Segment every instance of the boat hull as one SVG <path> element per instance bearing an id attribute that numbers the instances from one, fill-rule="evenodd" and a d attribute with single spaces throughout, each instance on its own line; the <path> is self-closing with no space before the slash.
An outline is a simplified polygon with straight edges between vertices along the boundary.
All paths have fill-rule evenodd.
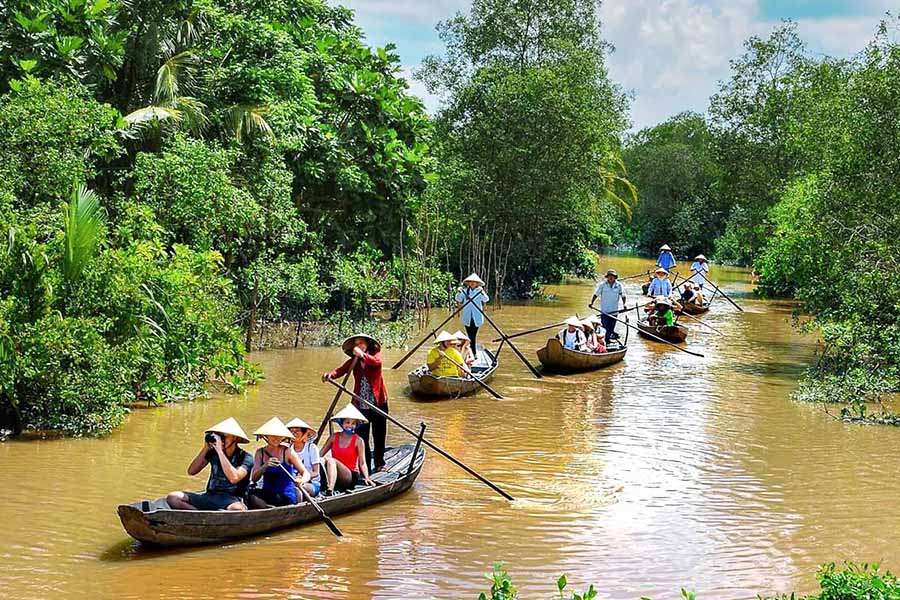
<path id="1" fill-rule="evenodd" d="M 676 311 L 675 310 L 676 314 L 686 313 L 690 315 L 698 315 L 706 313 L 710 310 L 709 304 L 699 305 L 688 302 L 683 304 L 681 311 Z"/>
<path id="2" fill-rule="evenodd" d="M 620 362 L 624 357 L 628 347 L 604 353 L 592 353 L 582 352 L 566 349 L 555 337 L 549 339 L 544 347 L 537 351 L 538 359 L 546 369 L 559 372 L 574 372 L 596 370 Z"/>
<path id="3" fill-rule="evenodd" d="M 164 497 L 156 500 L 119 505 L 117 511 L 121 522 L 127 533 L 140 542 L 158 546 L 194 545 L 219 543 L 301 525 L 320 520 L 319 514 L 312 505 L 306 502 L 288 506 L 246 511 L 190 511 L 169 509 Z M 316 501 L 328 515 L 332 517 L 391 499 L 409 489 L 420 473 L 425 457 L 424 449 L 420 448 L 416 457 L 412 457 L 413 445 L 405 445 L 387 450 L 385 455 L 387 470 L 374 474 L 371 478 L 379 484 L 375 487 L 359 486 L 350 491 L 330 497 L 320 497 Z M 412 459 L 412 470 L 407 472 Z"/>
<path id="4" fill-rule="evenodd" d="M 655 337 L 661 338 L 672 343 L 681 343 L 685 342 L 688 334 L 688 330 L 684 325 L 664 326 L 651 326 L 645 321 L 639 321 L 637 325 L 639 335 L 652 341 L 657 341 Z"/>
<path id="5" fill-rule="evenodd" d="M 473 394 L 483 389 L 475 380 L 467 377 L 436 377 L 431 374 L 426 366 L 422 366 L 409 373 L 408 378 L 411 390 L 414 395 L 434 398 L 443 397 L 459 397 Z M 479 347 L 478 354 L 478 360 L 470 369 L 482 382 L 486 383 L 491 380 L 498 365 L 498 360 L 496 354 L 485 348 Z"/>

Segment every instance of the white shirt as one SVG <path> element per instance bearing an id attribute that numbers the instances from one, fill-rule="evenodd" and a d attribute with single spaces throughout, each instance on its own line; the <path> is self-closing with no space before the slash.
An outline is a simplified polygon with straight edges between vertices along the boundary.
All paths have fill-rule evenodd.
<path id="1" fill-rule="evenodd" d="M 304 466 L 310 473 L 311 477 L 311 481 L 319 481 L 321 470 L 319 476 L 313 475 L 313 466 L 321 463 L 320 454 L 316 444 L 312 441 L 307 441 L 299 454 Z"/>
<path id="2" fill-rule="evenodd" d="M 583 350 L 586 340 L 583 330 L 577 328 L 574 333 L 569 333 L 568 328 L 567 328 L 560 331 L 557 337 L 565 348 L 572 350 Z"/>
<path id="3" fill-rule="evenodd" d="M 707 282 L 703 276 L 710 272 L 709 262 L 704 262 L 694 261 L 691 266 L 691 270 L 693 274 L 690 280 L 693 283 L 702 285 Z"/>

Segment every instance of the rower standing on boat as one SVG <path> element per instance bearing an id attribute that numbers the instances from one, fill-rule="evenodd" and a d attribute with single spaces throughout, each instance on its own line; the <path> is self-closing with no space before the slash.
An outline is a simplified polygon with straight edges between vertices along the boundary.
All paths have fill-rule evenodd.
<path id="1" fill-rule="evenodd" d="M 461 321 L 470 340 L 473 357 L 477 359 L 477 336 L 479 328 L 483 325 L 484 319 L 483 311 L 485 303 L 489 302 L 490 298 L 484 288 L 485 283 L 475 272 L 463 280 L 463 288 L 457 293 L 455 300 L 459 303 L 463 304 L 470 300 L 462 309 Z"/>
<path id="2" fill-rule="evenodd" d="M 668 280 L 668 271 L 662 267 L 658 267 L 655 272 L 656 278 L 651 282 L 646 295 L 653 297 L 663 296 L 668 298 L 672 295 L 673 289 L 671 281 Z"/>
<path id="3" fill-rule="evenodd" d="M 666 243 L 660 249 L 657 261 L 657 266 L 666 270 L 667 271 L 671 271 L 677 264 L 670 248 Z"/>
<path id="4" fill-rule="evenodd" d="M 582 323 L 577 317 L 573 316 L 565 320 L 566 327 L 558 332 L 557 337 L 564 348 L 571 350 L 582 351 L 586 351 L 586 345 L 587 341 L 583 329 Z"/>
<path id="5" fill-rule="evenodd" d="M 690 280 L 693 284 L 698 285 L 702 288 L 704 286 L 705 278 L 708 274 L 710 270 L 709 264 L 706 258 L 703 254 L 699 254 L 695 258 L 691 266 L 692 275 Z"/>
<path id="6" fill-rule="evenodd" d="M 344 340 L 342 347 L 343 352 L 350 357 L 338 368 L 322 376 L 323 381 L 336 379 L 346 374 L 353 364 L 354 383 L 354 393 L 375 405 L 383 412 L 389 412 L 387 391 L 382 374 L 382 358 L 380 342 L 373 337 L 366 334 L 356 334 Z M 373 410 L 358 405 L 358 401 L 354 398 L 353 403 L 367 419 L 359 426 L 356 432 L 365 444 L 366 463 L 376 472 L 382 469 L 385 464 L 384 457 L 387 428 L 387 421 L 385 417 Z M 373 439 L 371 449 L 369 443 L 370 431 Z"/>
<path id="7" fill-rule="evenodd" d="M 604 281 L 598 284 L 588 306 L 592 308 L 595 301 L 600 298 L 600 317 L 602 326 L 605 331 L 605 345 L 609 345 L 611 340 L 618 339 L 618 334 L 614 331 L 617 322 L 613 315 L 619 311 L 619 300 L 621 299 L 623 308 L 626 304 L 626 298 L 623 286 L 618 280 L 618 273 L 610 268 L 606 273 Z"/>

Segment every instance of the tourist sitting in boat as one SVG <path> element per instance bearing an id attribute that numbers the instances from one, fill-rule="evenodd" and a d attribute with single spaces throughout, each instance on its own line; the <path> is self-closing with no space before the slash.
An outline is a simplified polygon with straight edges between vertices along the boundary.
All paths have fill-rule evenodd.
<path id="1" fill-rule="evenodd" d="M 670 297 L 673 291 L 672 284 L 668 277 L 668 271 L 660 266 L 655 272 L 655 277 L 651 283 L 648 290 L 647 295 L 652 297 L 663 296 Z"/>
<path id="2" fill-rule="evenodd" d="M 690 280 L 694 285 L 698 285 L 702 288 L 706 280 L 707 275 L 711 269 L 706 258 L 703 254 L 699 254 L 695 258 L 690 268 L 692 273 Z"/>
<path id="3" fill-rule="evenodd" d="M 463 286 L 455 297 L 456 301 L 464 305 L 462 310 L 461 319 L 469 338 L 473 354 L 477 359 L 477 334 L 484 321 L 484 306 L 490 299 L 484 287 L 485 283 L 476 273 L 472 273 L 462 281 Z"/>
<path id="4" fill-rule="evenodd" d="M 602 336 L 596 333 L 597 325 L 593 319 L 589 318 L 582 321 L 582 327 L 586 337 L 585 348 L 587 352 L 601 353 L 606 351 L 605 342 Z"/>
<path id="5" fill-rule="evenodd" d="M 674 316 L 672 302 L 666 296 L 657 296 L 651 304 L 652 306 L 651 313 L 648 320 L 651 326 L 670 326 L 674 325 Z"/>
<path id="6" fill-rule="evenodd" d="M 455 345 L 457 341 L 455 335 L 445 331 L 441 331 L 434 343 L 435 347 L 430 350 L 426 358 L 426 363 L 432 375 L 436 377 L 459 377 L 464 374 L 458 365 L 464 364 L 464 359 Z"/>
<path id="7" fill-rule="evenodd" d="M 694 284 L 693 288 L 694 292 L 694 297 L 693 302 L 699 306 L 701 306 L 705 303 L 705 299 L 703 291 L 702 286 L 698 284 Z"/>
<path id="8" fill-rule="evenodd" d="M 668 271 L 672 270 L 677 264 L 675 260 L 670 247 L 665 243 L 660 249 L 659 255 L 657 261 L 657 266 Z"/>
<path id="9" fill-rule="evenodd" d="M 681 289 L 680 294 L 682 303 L 693 303 L 696 295 L 693 284 L 689 281 L 684 283 Z"/>
<path id="10" fill-rule="evenodd" d="M 340 377 L 349 372 L 352 365 L 355 382 L 353 392 L 385 413 L 389 412 L 387 389 L 383 379 L 381 346 L 378 340 L 366 334 L 356 334 L 345 339 L 342 343 L 342 350 L 349 358 L 335 370 L 322 375 L 323 381 Z M 357 433 L 363 440 L 366 450 L 366 460 L 369 465 L 373 465 L 376 472 L 385 465 L 384 456 L 388 419 L 355 398 L 351 402 L 366 416 L 367 422 L 358 428 Z M 369 443 L 370 429 L 373 438 L 371 449 Z"/>
<path id="11" fill-rule="evenodd" d="M 374 485 L 370 478 L 365 458 L 365 448 L 362 440 L 355 432 L 358 427 L 366 422 L 366 418 L 352 404 L 348 404 L 331 419 L 339 428 L 322 447 L 321 452 L 325 459 L 325 465 L 327 481 L 327 488 L 323 495 L 330 496 L 337 491 L 344 491 L 354 488 L 361 481 L 368 485 Z"/>
<path id="12" fill-rule="evenodd" d="M 253 433 L 266 441 L 266 445 L 256 451 L 250 480 L 255 483 L 262 479 L 262 486 L 251 488 L 248 495 L 249 508 L 260 509 L 298 503 L 298 491 L 295 483 L 303 484 L 309 481 L 310 475 L 290 443 L 294 438 L 290 431 L 280 419 L 273 417 Z"/>
<path id="13" fill-rule="evenodd" d="M 230 417 L 206 430 L 203 446 L 188 467 L 188 474 L 195 477 L 209 464 L 210 473 L 205 492 L 199 493 L 176 491 L 168 494 L 166 500 L 170 508 L 178 510 L 247 510 L 242 499 L 249 483 L 250 471 L 253 465 L 253 456 L 238 446 L 238 443 L 250 443 L 249 439 L 235 419 Z"/>
<path id="14" fill-rule="evenodd" d="M 470 341 L 467 335 L 458 329 L 453 335 L 456 339 L 458 343 L 457 349 L 464 360 L 464 365 L 471 367 L 476 361 L 475 357 L 470 345 Z"/>
<path id="15" fill-rule="evenodd" d="M 586 339 L 581 321 L 574 316 L 567 319 L 565 322 L 566 327 L 558 332 L 557 337 L 564 348 L 579 351 L 585 351 L 586 345 Z"/>
<path id="16" fill-rule="evenodd" d="M 285 425 L 293 435 L 293 449 L 300 458 L 304 467 L 310 474 L 310 480 L 303 484 L 304 489 L 313 497 L 319 495 L 321 488 L 321 459 L 319 451 L 315 443 L 316 433 L 314 429 L 301 419 L 295 417 Z"/>

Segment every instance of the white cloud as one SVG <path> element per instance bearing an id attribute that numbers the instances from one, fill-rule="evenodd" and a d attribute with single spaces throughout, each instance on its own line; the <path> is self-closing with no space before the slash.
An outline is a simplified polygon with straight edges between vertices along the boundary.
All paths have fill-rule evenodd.
<path id="1" fill-rule="evenodd" d="M 432 115 L 436 113 L 440 105 L 440 98 L 436 95 L 429 93 L 424 83 L 414 79 L 413 72 L 418 66 L 414 66 L 404 65 L 401 69 L 400 75 L 406 80 L 409 86 L 409 90 L 411 94 L 416 96 L 422 100 L 428 112 Z"/>

